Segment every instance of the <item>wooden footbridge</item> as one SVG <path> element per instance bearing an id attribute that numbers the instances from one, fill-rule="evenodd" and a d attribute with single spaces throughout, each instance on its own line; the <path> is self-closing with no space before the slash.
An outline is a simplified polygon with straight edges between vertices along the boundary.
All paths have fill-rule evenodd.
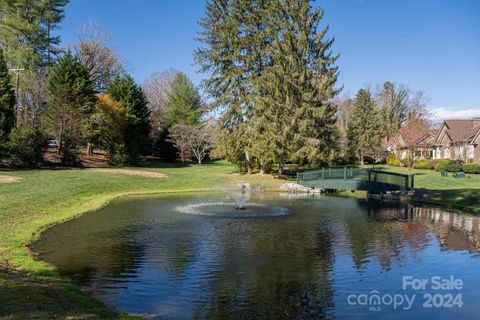
<path id="1" fill-rule="evenodd" d="M 388 191 L 406 191 L 414 188 L 414 176 L 405 174 L 394 173 L 376 169 L 368 169 L 352 167 L 336 167 L 334 168 L 324 168 L 300 172 L 297 173 L 297 183 L 305 186 L 312 187 L 316 189 L 333 190 L 362 190 L 374 193 L 380 193 Z"/>

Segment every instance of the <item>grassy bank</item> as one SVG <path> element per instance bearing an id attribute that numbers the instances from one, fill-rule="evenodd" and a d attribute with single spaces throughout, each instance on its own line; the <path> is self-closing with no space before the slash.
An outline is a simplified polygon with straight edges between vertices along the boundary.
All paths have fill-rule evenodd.
<path id="1" fill-rule="evenodd" d="M 73 284 L 60 278 L 53 268 L 47 264 L 36 261 L 30 256 L 26 246 L 37 238 L 40 232 L 51 225 L 105 205 L 112 199 L 123 195 L 171 192 L 206 191 L 221 188 L 222 184 L 240 181 L 264 184 L 267 188 L 276 189 L 283 182 L 268 176 L 242 176 L 234 173 L 235 167 L 225 161 L 202 165 L 153 165 L 146 167 L 129 169 L 164 173 L 164 178 L 127 175 L 118 173 L 100 172 L 94 169 L 44 170 L 0 172 L 0 176 L 5 175 L 21 178 L 13 183 L 0 183 L 0 318 L 9 319 L 38 319 L 59 318 L 86 319 L 102 317 L 117 318 L 131 318 L 127 315 L 120 315 L 107 310 L 103 305 L 83 293 Z"/>
<path id="2" fill-rule="evenodd" d="M 436 191 L 439 196 L 429 199 L 422 199 L 421 202 L 429 203 L 476 214 L 480 214 L 480 175 L 469 175 L 468 173 L 464 179 L 454 179 L 451 174 L 447 177 L 442 177 L 440 173 L 432 170 L 411 169 L 396 167 L 382 167 L 385 169 L 393 172 L 414 174 L 415 184 L 415 188 L 423 188 Z"/>
<path id="3" fill-rule="evenodd" d="M 63 319 L 67 318 L 74 319 L 116 318 L 128 319 L 136 317 L 110 311 L 103 305 L 82 292 L 72 283 L 60 277 L 51 266 L 36 260 L 30 256 L 26 246 L 37 238 L 40 232 L 51 225 L 71 218 L 104 205 L 114 198 L 130 194 L 140 194 L 220 190 L 223 184 L 241 181 L 256 183 L 260 183 L 275 191 L 285 181 L 274 179 L 270 176 L 246 175 L 235 174 L 235 167 L 225 162 L 215 162 L 203 165 L 172 165 L 160 164 L 137 168 L 126 168 L 135 171 L 142 171 L 154 172 L 150 176 L 134 175 L 130 172 L 105 172 L 94 169 L 37 170 L 0 172 L 0 319 L 47 319 L 52 318 Z M 442 178 L 438 172 L 423 170 L 413 170 L 409 172 L 415 174 L 416 188 L 425 188 L 437 191 L 439 196 L 425 201 L 431 203 L 474 213 L 480 213 L 480 176 L 468 176 L 464 179 Z M 408 169 L 387 167 L 387 170 L 408 174 Z"/>

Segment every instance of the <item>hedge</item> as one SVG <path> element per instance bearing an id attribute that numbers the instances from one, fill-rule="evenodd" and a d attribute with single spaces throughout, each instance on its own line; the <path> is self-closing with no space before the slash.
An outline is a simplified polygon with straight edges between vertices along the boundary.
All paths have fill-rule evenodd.
<path id="1" fill-rule="evenodd" d="M 480 164 L 474 163 L 467 163 L 463 165 L 463 171 L 466 173 L 476 174 L 480 174 Z"/>
<path id="2" fill-rule="evenodd" d="M 396 166 L 396 167 L 400 166 L 401 163 L 400 162 L 398 159 L 394 159 L 391 163 L 392 166 Z"/>
<path id="3" fill-rule="evenodd" d="M 435 166 L 435 171 L 442 171 L 446 170 L 447 166 L 448 166 L 452 163 L 456 162 L 452 160 L 440 160 Z"/>
<path id="4" fill-rule="evenodd" d="M 413 165 L 414 168 L 417 169 L 430 169 L 430 161 L 426 160 L 422 159 L 424 160 L 416 160 Z"/>

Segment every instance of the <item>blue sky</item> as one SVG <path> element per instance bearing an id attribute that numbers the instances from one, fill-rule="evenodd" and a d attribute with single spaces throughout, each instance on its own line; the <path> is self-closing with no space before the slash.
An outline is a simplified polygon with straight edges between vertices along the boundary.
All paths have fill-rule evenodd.
<path id="1" fill-rule="evenodd" d="M 335 38 L 333 50 L 341 54 L 338 64 L 340 68 L 339 86 L 344 85 L 344 93 L 354 95 L 359 88 L 380 83 L 388 80 L 407 85 L 416 90 L 423 90 L 430 99 L 429 106 L 440 117 L 480 115 L 480 1 L 474 0 L 321 0 L 313 2 L 315 6 L 321 6 L 325 11 L 324 23 L 330 26 L 329 36 Z M 198 46 L 194 39 L 199 29 L 197 21 L 204 15 L 204 0 L 72 0 L 66 9 L 66 16 L 60 32 L 65 45 L 75 43 L 77 26 L 81 23 L 90 20 L 100 21 L 104 30 L 112 36 L 111 44 L 128 63 L 130 73 L 142 84 L 153 72 L 174 68 L 185 72 L 197 85 L 204 76 L 196 72 L 192 55 L 193 50 Z"/>

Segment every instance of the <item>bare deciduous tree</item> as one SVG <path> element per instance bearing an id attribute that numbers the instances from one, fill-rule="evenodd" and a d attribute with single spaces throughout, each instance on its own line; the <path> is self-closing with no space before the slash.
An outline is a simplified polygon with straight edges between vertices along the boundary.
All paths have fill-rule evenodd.
<path id="1" fill-rule="evenodd" d="M 385 82 L 382 87 L 377 88 L 377 102 L 383 117 L 385 126 L 385 130 L 387 137 L 391 137 L 395 136 L 403 125 L 408 121 L 413 121 L 419 119 L 425 119 L 431 116 L 426 108 L 428 100 L 424 93 L 420 91 L 414 91 L 403 85 L 399 85 L 391 82 Z"/>
<path id="2" fill-rule="evenodd" d="M 94 21 L 90 21 L 80 25 L 78 28 L 78 35 L 79 41 L 76 47 L 76 52 L 81 62 L 86 66 L 90 73 L 90 78 L 97 92 L 103 92 L 111 81 L 117 76 L 123 74 L 125 71 L 125 64 L 115 50 L 107 46 L 111 38 L 106 33 L 102 32 L 100 23 Z"/>
<path id="3" fill-rule="evenodd" d="M 178 70 L 170 69 L 152 74 L 145 82 L 143 88 L 147 99 L 149 103 L 151 123 L 154 132 L 160 132 L 167 128 L 167 115 L 169 111 L 169 95 L 171 88 L 171 83 Z"/>
<path id="4" fill-rule="evenodd" d="M 213 127 L 211 124 L 203 125 L 194 125 L 176 124 L 170 130 L 170 140 L 179 151 L 180 158 L 183 162 L 189 159 L 193 155 L 197 160 L 198 164 L 201 164 L 204 159 L 213 147 L 215 142 L 214 137 Z"/>

